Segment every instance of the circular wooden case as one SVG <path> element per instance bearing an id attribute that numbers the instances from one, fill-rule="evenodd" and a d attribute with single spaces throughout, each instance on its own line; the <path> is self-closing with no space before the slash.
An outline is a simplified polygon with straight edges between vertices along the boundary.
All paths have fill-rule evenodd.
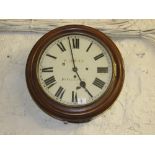
<path id="1" fill-rule="evenodd" d="M 116 99 L 120 92 L 122 88 L 124 80 L 124 71 L 123 60 L 120 53 L 118 49 L 111 39 L 101 32 L 93 28 L 87 26 L 81 25 L 66 25 L 68 26 L 63 26 L 52 30 L 39 39 L 35 45 L 32 49 L 27 60 L 26 69 L 26 79 L 28 88 L 31 95 L 34 100 L 41 109 L 51 116 L 61 120 L 64 121 L 77 123 L 90 121 L 94 116 L 96 116 L 104 111 L 111 106 Z M 109 52 L 109 56 L 110 54 L 113 64 L 113 73 L 111 82 L 106 92 L 97 100 L 94 103 L 82 106 L 74 107 L 76 106 L 67 106 L 57 102 L 49 97 L 42 89 L 39 83 L 37 76 L 37 66 L 41 56 L 44 51 L 50 43 L 61 37 L 70 34 L 79 34 L 87 36 L 93 38 L 102 44 Z"/>

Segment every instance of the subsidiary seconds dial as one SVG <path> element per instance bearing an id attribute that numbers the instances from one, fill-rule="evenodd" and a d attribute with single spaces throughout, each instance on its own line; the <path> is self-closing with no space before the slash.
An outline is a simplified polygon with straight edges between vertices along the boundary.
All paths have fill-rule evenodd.
<path id="1" fill-rule="evenodd" d="M 62 104 L 74 106 L 79 106 L 92 103 L 103 95 L 107 89 L 110 83 L 112 76 L 112 64 L 111 57 L 104 46 L 97 41 L 93 38 L 83 35 L 76 34 L 72 35 L 69 35 L 59 38 L 54 41 L 46 48 L 41 56 L 40 60 L 38 63 L 38 78 L 41 86 L 44 91 L 48 96 Z"/>
<path id="2" fill-rule="evenodd" d="M 48 114 L 53 117 L 65 121 L 78 123 L 90 121 L 95 116 L 101 113 L 109 107 L 111 106 L 119 94 L 123 85 L 124 77 L 124 73 L 123 60 L 118 49 L 111 39 L 101 32 L 93 28 L 82 25 L 66 25 L 52 30 L 39 39 L 32 49 L 27 60 L 26 71 L 26 79 L 28 88 L 32 97 L 39 107 Z"/>

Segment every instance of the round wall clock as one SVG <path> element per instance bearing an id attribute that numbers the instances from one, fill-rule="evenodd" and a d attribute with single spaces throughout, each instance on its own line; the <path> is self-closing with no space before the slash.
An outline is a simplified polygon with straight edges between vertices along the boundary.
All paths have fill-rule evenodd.
<path id="1" fill-rule="evenodd" d="M 95 116 L 101 113 L 111 106 L 121 91 L 124 79 L 124 71 L 122 58 L 118 49 L 112 41 L 103 33 L 93 28 L 82 25 L 67 25 L 54 29 L 43 36 L 35 45 L 31 51 L 27 61 L 26 70 L 26 79 L 28 88 L 32 97 L 41 109 L 51 116 L 64 121 L 77 123 L 90 121 Z"/>

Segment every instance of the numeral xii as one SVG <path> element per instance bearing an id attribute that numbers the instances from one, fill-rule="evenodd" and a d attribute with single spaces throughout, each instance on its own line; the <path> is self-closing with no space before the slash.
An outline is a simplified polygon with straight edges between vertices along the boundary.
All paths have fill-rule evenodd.
<path id="1" fill-rule="evenodd" d="M 79 49 L 79 39 L 77 38 L 72 38 L 72 44 L 74 49 Z"/>

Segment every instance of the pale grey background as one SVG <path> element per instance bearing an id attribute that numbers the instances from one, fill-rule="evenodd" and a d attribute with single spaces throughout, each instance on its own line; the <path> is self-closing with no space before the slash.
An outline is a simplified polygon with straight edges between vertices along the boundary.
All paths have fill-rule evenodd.
<path id="1" fill-rule="evenodd" d="M 43 35 L 42 33 L 22 32 L 0 32 L 0 134 L 155 134 L 155 72 L 154 68 L 155 64 L 155 42 L 139 38 L 135 39 L 133 38 L 113 39 L 120 51 L 124 59 L 125 69 L 125 81 L 123 89 L 117 100 L 112 107 L 90 122 L 82 124 L 65 124 L 62 122 L 52 118 L 39 109 L 32 99 L 27 88 L 25 78 L 25 69 L 26 61 L 31 49 L 39 38 Z M 131 21 L 130 28 L 136 29 L 155 28 L 155 20 L 143 20 L 139 21 Z M 82 23 L 94 26 L 96 24 L 102 24 L 103 20 L 95 21 L 89 21 L 86 20 L 82 21 L 67 21 L 67 23 Z"/>

